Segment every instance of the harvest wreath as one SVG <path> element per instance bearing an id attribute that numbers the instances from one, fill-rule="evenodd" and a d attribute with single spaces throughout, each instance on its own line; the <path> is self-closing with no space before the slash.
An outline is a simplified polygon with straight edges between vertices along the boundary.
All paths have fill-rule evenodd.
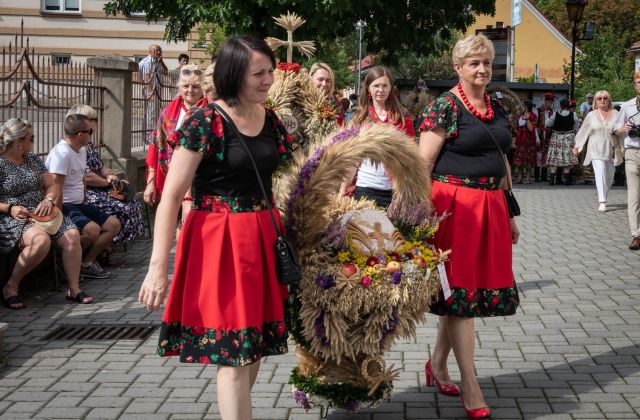
<path id="1" fill-rule="evenodd" d="M 435 249 L 427 242 L 437 230 L 441 217 L 432 215 L 429 199 L 430 191 L 426 167 L 417 153 L 416 145 L 393 127 L 378 124 L 351 128 L 338 133 L 297 162 L 291 173 L 283 175 L 278 184 L 280 194 L 279 202 L 286 204 L 286 229 L 298 246 L 303 273 L 299 288 L 290 291 L 289 310 L 291 316 L 289 332 L 296 345 L 298 364 L 290 377 L 293 395 L 300 406 L 308 409 L 316 405 L 343 408 L 352 412 L 364 406 L 374 406 L 389 397 L 399 370 L 385 364 L 383 356 L 397 338 L 414 336 L 417 322 L 424 320 L 430 301 L 441 289 L 436 265 L 446 258 L 447 253 Z M 394 199 L 386 213 L 367 200 L 358 201 L 335 194 L 344 174 L 365 158 L 382 164 L 395 176 Z"/>

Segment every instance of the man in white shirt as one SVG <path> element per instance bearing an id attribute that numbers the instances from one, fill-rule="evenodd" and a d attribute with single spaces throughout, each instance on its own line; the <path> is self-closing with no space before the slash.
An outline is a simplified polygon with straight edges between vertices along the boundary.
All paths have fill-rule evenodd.
<path id="1" fill-rule="evenodd" d="M 81 243 L 84 251 L 80 275 L 84 277 L 95 278 L 108 278 L 110 274 L 102 269 L 95 260 L 98 255 L 109 246 L 120 229 L 120 223 L 115 216 L 110 216 L 92 204 L 84 204 L 85 192 L 84 177 L 87 172 L 87 156 L 84 147 L 89 141 L 93 131 L 89 125 L 89 121 L 84 115 L 71 115 L 66 118 L 64 125 L 65 138 L 58 143 L 50 152 L 45 162 L 48 170 L 54 177 L 54 181 L 62 192 L 62 213 L 71 219 L 81 232 Z"/>
<path id="2" fill-rule="evenodd" d="M 149 46 L 149 55 L 141 60 L 138 64 L 138 67 L 141 81 L 146 83 L 143 87 L 145 99 L 145 109 L 147 125 L 147 129 L 151 129 L 155 128 L 160 108 L 160 99 L 162 79 L 162 75 L 168 74 L 168 69 L 162 58 L 162 48 L 158 45 L 154 44 Z"/>
<path id="3" fill-rule="evenodd" d="M 632 239 L 629 248 L 633 250 L 640 250 L 640 71 L 636 71 L 633 77 L 633 83 L 637 96 L 623 103 L 620 112 L 618 113 L 614 122 L 614 129 L 613 133 L 624 139 L 624 147 L 625 169 L 627 181 L 628 205 L 628 214 Z"/>

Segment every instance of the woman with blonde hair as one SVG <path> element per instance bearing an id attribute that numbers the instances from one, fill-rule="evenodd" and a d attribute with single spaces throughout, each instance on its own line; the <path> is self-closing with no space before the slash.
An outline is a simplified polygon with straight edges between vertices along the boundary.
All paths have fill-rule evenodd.
<path id="1" fill-rule="evenodd" d="M 437 214 L 449 214 L 441 223 L 434 239 L 435 248 L 453 251 L 441 272 L 441 281 L 446 285 L 430 309 L 440 320 L 435 346 L 425 366 L 426 382 L 428 386 L 436 385 L 440 393 L 451 396 L 460 395 L 468 418 L 487 418 L 490 413 L 476 376 L 474 363 L 475 343 L 474 317 L 509 316 L 515 313 L 519 300 L 512 268 L 512 246 L 518 242 L 520 232 L 514 218 L 509 214 L 503 189 L 503 180 L 510 172 L 504 153 L 509 150 L 512 139 L 508 115 L 498 103 L 491 101 L 486 91 L 492 75 L 492 64 L 495 54 L 492 42 L 482 34 L 458 41 L 452 52 L 453 66 L 459 77 L 459 83 L 436 99 L 423 111 L 420 122 L 420 151 L 429 166 L 432 177 L 432 202 Z M 461 388 L 452 382 L 447 369 L 447 358 L 453 349 L 460 372 Z"/>
<path id="2" fill-rule="evenodd" d="M 366 123 L 375 124 L 390 124 L 407 135 L 407 141 L 415 141 L 415 136 L 412 118 L 405 118 L 394 85 L 394 79 L 389 69 L 383 66 L 376 66 L 369 71 L 362 84 L 361 94 L 359 98 L 359 107 L 353 119 L 353 124 L 362 124 Z M 391 203 L 392 195 L 392 177 L 387 173 L 383 164 L 375 164 L 366 158 L 354 173 L 357 179 L 355 184 L 354 199 L 365 198 L 375 201 L 378 206 L 386 208 Z M 352 181 L 353 175 L 346 178 L 341 187 L 341 193 L 345 192 Z"/>
<path id="3" fill-rule="evenodd" d="M 587 144 L 587 151 L 583 165 L 588 166 L 590 162 L 593 167 L 599 203 L 598 211 L 606 213 L 606 206 L 607 196 L 612 184 L 615 170 L 614 161 L 614 150 L 618 149 L 621 156 L 620 146 L 617 136 L 612 134 L 614 121 L 618 112 L 613 108 L 610 94 L 604 90 L 599 90 L 593 98 L 592 111 L 587 114 L 576 136 L 576 143 L 573 149 L 573 153 L 576 157 Z"/>
<path id="4" fill-rule="evenodd" d="M 2 297 L 5 307 L 16 310 L 26 307 L 18 295 L 21 279 L 44 260 L 51 248 L 52 240 L 62 249 L 62 263 L 69 287 L 67 299 L 80 304 L 90 304 L 94 302 L 92 297 L 82 291 L 79 286 L 82 251 L 79 230 L 68 217 L 63 216 L 61 225 L 55 233 L 49 234 L 40 226 L 33 222 L 33 219 L 50 215 L 62 202 L 59 189 L 43 163 L 33 152 L 33 130 L 30 122 L 13 117 L 0 127 L 0 252 L 8 253 L 17 246 L 19 250 L 18 260 L 2 290 Z"/>
<path id="5" fill-rule="evenodd" d="M 146 158 L 147 168 L 146 186 L 143 197 L 145 202 L 150 205 L 154 205 L 160 200 L 173 150 L 172 145 L 175 141 L 175 133 L 192 107 L 203 108 L 208 102 L 204 95 L 201 85 L 202 81 L 202 70 L 195 64 L 191 63 L 185 65 L 181 68 L 178 83 L 178 94 L 174 100 L 165 106 L 158 118 L 156 129 L 151 134 Z M 187 195 L 185 201 L 191 200 Z M 185 206 L 191 205 L 185 202 Z"/>
<path id="6" fill-rule="evenodd" d="M 318 62 L 312 65 L 309 71 L 309 75 L 315 87 L 323 91 L 328 101 L 332 103 L 334 99 L 335 83 L 335 78 L 333 70 L 326 63 Z"/>
<path id="7" fill-rule="evenodd" d="M 202 89 L 206 99 L 210 102 L 217 100 L 217 93 L 215 89 L 215 86 L 213 82 L 213 76 L 215 68 L 215 61 L 205 69 L 202 81 Z"/>

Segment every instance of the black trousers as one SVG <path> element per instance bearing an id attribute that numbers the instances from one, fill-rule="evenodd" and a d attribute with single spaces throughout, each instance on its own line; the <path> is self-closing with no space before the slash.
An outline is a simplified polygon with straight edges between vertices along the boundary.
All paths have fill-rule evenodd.
<path id="1" fill-rule="evenodd" d="M 392 199 L 392 190 L 383 190 L 372 188 L 364 187 L 360 187 L 356 186 L 354 193 L 354 198 L 357 200 L 363 197 L 370 200 L 375 201 L 377 206 L 381 207 L 386 209 L 390 204 Z"/>

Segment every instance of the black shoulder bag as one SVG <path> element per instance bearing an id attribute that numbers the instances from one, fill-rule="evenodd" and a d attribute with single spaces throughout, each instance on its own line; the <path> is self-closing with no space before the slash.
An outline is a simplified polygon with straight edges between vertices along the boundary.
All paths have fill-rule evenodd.
<path id="1" fill-rule="evenodd" d="M 269 212 L 276 234 L 277 238 L 275 242 L 276 264 L 277 276 L 278 280 L 281 284 L 292 285 L 299 283 L 301 276 L 297 253 L 294 246 L 291 244 L 290 240 L 282 235 L 275 219 L 271 203 L 271 199 L 267 194 L 260 176 L 259 171 L 251 152 L 246 144 L 244 139 L 231 118 L 219 105 L 214 103 L 213 105 L 236 135 L 239 141 L 248 155 L 254 169 L 261 192 L 267 204 Z"/>
<path id="2" fill-rule="evenodd" d="M 510 169 L 507 163 L 508 162 L 507 158 L 504 154 L 497 141 L 495 137 L 489 128 L 485 123 L 481 121 L 482 126 L 483 125 L 494 142 L 499 152 L 503 159 L 505 166 L 506 174 L 507 188 L 503 189 L 505 196 L 509 214 L 510 218 L 521 215 L 520 207 L 512 191 L 512 179 Z"/>

